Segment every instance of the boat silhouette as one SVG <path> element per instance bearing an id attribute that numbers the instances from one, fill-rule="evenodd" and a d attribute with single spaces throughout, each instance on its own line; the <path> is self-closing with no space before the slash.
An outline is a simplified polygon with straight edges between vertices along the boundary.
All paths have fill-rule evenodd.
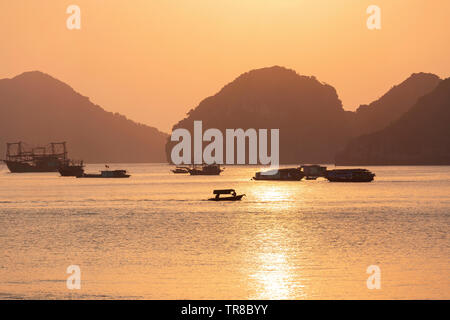
<path id="1" fill-rule="evenodd" d="M 213 198 L 210 198 L 207 200 L 212 201 L 240 201 L 245 194 L 237 195 L 234 189 L 218 189 L 220 190 L 215 190 L 214 189 L 213 194 L 217 195 Z M 220 195 L 224 195 L 225 194 L 231 194 L 231 196 L 225 197 L 220 197 Z"/>

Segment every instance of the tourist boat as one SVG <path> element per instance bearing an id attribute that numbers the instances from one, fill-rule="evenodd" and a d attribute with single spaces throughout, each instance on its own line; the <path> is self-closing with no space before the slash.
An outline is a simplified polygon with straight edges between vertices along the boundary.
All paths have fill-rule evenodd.
<path id="1" fill-rule="evenodd" d="M 234 189 L 222 189 L 220 190 L 214 190 L 213 192 L 216 196 L 213 198 L 207 199 L 210 201 L 240 201 L 245 194 L 237 195 Z M 225 197 L 221 197 L 219 196 L 224 194 L 231 194 L 231 196 Z"/>
<path id="2" fill-rule="evenodd" d="M 126 170 L 104 170 L 99 173 L 101 174 L 88 174 L 84 173 L 81 175 L 76 177 L 79 178 L 129 178 L 130 176 L 127 172 Z"/>
<path id="3" fill-rule="evenodd" d="M 185 167 L 176 167 L 175 169 L 171 170 L 173 173 L 178 174 L 185 174 L 189 173 L 189 168 Z"/>
<path id="4" fill-rule="evenodd" d="M 305 177 L 305 174 L 299 169 L 301 168 L 283 168 L 283 169 L 264 171 L 266 172 L 257 172 L 253 178 L 251 179 L 256 180 L 261 180 L 284 181 L 299 181 Z"/>
<path id="5" fill-rule="evenodd" d="M 187 168 L 188 171 L 190 175 L 219 175 L 223 171 L 218 164 L 205 164 L 200 167 L 199 167 L 195 165 L 191 168 Z"/>
<path id="6" fill-rule="evenodd" d="M 64 177 L 75 176 L 75 177 L 80 176 L 84 174 L 84 166 L 83 161 L 75 162 L 77 161 L 70 160 L 66 160 L 58 169 L 60 175 Z"/>
<path id="7" fill-rule="evenodd" d="M 375 174 L 366 169 L 337 169 L 333 170 L 328 170 L 325 176 L 330 182 L 370 182 L 374 180 Z"/>
<path id="8" fill-rule="evenodd" d="M 67 159 L 66 142 L 52 143 L 44 147 L 25 148 L 24 142 L 7 143 L 6 157 L 5 162 L 10 172 L 15 173 L 42 172 L 56 172 Z"/>

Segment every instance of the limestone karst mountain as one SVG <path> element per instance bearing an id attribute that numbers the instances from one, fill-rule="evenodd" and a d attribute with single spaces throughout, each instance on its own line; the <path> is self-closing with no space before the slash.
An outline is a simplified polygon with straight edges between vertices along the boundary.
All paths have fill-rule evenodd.
<path id="1" fill-rule="evenodd" d="M 76 92 L 68 85 L 42 72 L 35 71 L 24 73 L 13 78 L 0 80 L 0 154 L 3 159 L 5 152 L 5 143 L 9 141 L 23 141 L 33 145 L 46 144 L 53 141 L 67 141 L 70 157 L 83 159 L 87 162 L 165 162 L 164 146 L 168 135 L 154 128 L 128 120 L 125 116 L 115 113 L 107 112 L 99 106 L 92 103 L 89 99 Z"/>
<path id="2" fill-rule="evenodd" d="M 336 160 L 337 165 L 450 165 L 450 78 L 444 80 L 431 92 L 420 98 L 415 105 L 397 120 L 384 129 L 380 131 L 359 137 L 351 141 L 346 148 L 337 155 Z"/>

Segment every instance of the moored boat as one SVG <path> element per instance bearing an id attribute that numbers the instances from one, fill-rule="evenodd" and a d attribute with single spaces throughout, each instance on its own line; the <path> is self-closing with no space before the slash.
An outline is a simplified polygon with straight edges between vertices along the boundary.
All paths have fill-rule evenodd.
<path id="1" fill-rule="evenodd" d="M 176 167 L 175 169 L 171 170 L 173 173 L 178 174 L 185 174 L 189 173 L 189 168 L 185 167 Z"/>
<path id="2" fill-rule="evenodd" d="M 224 171 L 220 167 L 220 165 L 216 164 L 205 164 L 200 167 L 194 165 L 192 168 L 187 169 L 190 175 L 221 175 L 219 174 Z"/>
<path id="3" fill-rule="evenodd" d="M 255 180 L 262 180 L 283 181 L 298 181 L 302 180 L 305 176 L 305 174 L 299 169 L 301 168 L 283 168 L 283 169 L 264 171 L 266 172 L 257 172 L 255 175 L 252 179 Z"/>
<path id="4" fill-rule="evenodd" d="M 375 174 L 366 169 L 336 169 L 334 170 L 328 170 L 326 173 L 325 178 L 332 182 L 370 182 L 374 180 Z"/>
<path id="5" fill-rule="evenodd" d="M 64 177 L 75 176 L 75 177 L 80 176 L 84 174 L 84 166 L 83 161 L 81 161 L 77 162 L 72 160 L 70 161 L 65 161 L 58 169 L 60 175 Z"/>
<path id="6" fill-rule="evenodd" d="M 101 174 L 88 174 L 84 173 L 81 175 L 76 177 L 79 178 L 129 178 L 130 176 L 127 172 L 126 170 L 104 170 L 99 173 Z"/>
<path id="7" fill-rule="evenodd" d="M 51 143 L 47 146 L 43 147 L 25 148 L 23 141 L 15 143 L 7 143 L 6 159 L 4 161 L 11 173 L 49 172 L 56 172 L 61 165 L 67 160 L 66 142 L 56 143 Z"/>

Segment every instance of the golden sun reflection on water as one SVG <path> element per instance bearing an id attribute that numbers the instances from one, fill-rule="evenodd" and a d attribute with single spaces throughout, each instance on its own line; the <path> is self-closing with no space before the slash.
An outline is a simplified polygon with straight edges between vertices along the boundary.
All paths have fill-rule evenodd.
<path id="1" fill-rule="evenodd" d="M 264 183 L 254 187 L 252 191 L 252 197 L 257 202 L 257 206 L 264 210 L 264 215 L 260 222 L 264 221 L 262 225 L 257 226 L 258 232 L 254 234 L 253 242 L 257 243 L 255 250 L 248 252 L 249 258 L 252 262 L 253 267 L 249 273 L 249 279 L 252 284 L 252 289 L 251 299 L 287 299 L 306 298 L 306 293 L 302 282 L 301 271 L 301 267 L 295 263 L 301 261 L 292 238 L 287 235 L 292 234 L 292 223 L 288 223 L 282 218 L 284 214 L 291 211 L 302 202 L 298 197 L 298 194 L 303 192 L 301 187 L 297 184 Z"/>
<path id="2" fill-rule="evenodd" d="M 251 279 L 256 281 L 257 293 L 256 291 L 254 299 L 293 299 L 299 296 L 304 285 L 298 284 L 294 285 L 295 281 L 294 269 L 289 262 L 286 253 L 280 252 L 274 253 L 263 253 L 258 256 L 259 263 L 259 270 L 250 276 Z"/>
<path id="3" fill-rule="evenodd" d="M 294 186 L 284 184 L 282 185 L 272 185 L 262 184 L 252 189 L 251 198 L 260 205 L 264 207 L 268 211 L 276 211 L 278 212 L 286 210 L 298 205 L 300 201 L 294 201 L 294 195 L 300 191 L 298 187 L 294 189 Z"/>

